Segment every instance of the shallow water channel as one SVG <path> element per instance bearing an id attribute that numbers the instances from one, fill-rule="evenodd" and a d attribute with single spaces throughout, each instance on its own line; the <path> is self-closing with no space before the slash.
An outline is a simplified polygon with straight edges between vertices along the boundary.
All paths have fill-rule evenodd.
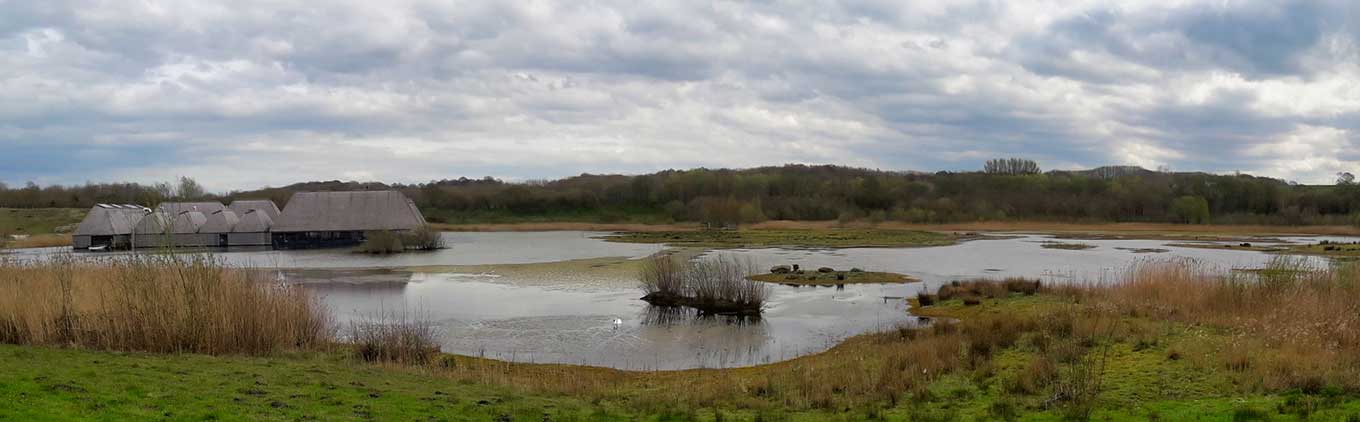
<path id="1" fill-rule="evenodd" d="M 637 278 L 638 260 L 663 249 L 660 245 L 612 243 L 597 239 L 607 233 L 577 232 L 520 232 L 516 233 L 445 233 L 448 249 L 434 252 L 381 256 L 358 255 L 342 250 L 280 251 L 224 251 L 216 255 L 230 265 L 275 268 L 280 279 L 304 284 L 322 298 L 342 323 L 395 312 L 416 313 L 437 323 L 444 352 L 524 362 L 580 364 L 639 370 L 745 366 L 779 361 L 825 350 L 851 335 L 918 323 L 902 298 L 956 279 L 1018 276 L 1039 278 L 1052 282 L 1098 282 L 1115 279 L 1139 260 L 1190 259 L 1228 271 L 1235 268 L 1260 268 L 1274 256 L 1245 250 L 1184 248 L 1156 240 L 1058 240 L 1096 246 L 1085 251 L 1043 248 L 1048 236 L 1028 235 L 972 241 L 950 246 L 921 248 L 790 249 L 784 248 L 744 249 L 701 252 L 696 260 L 729 253 L 752 260 L 760 269 L 782 264 L 904 273 L 924 280 L 920 283 L 798 287 L 772 284 L 773 294 L 761 319 L 701 318 L 692 312 L 656 309 L 641 301 Z M 1288 241 L 1311 242 L 1322 238 L 1293 238 Z M 1325 264 L 1324 258 L 1306 258 Z"/>

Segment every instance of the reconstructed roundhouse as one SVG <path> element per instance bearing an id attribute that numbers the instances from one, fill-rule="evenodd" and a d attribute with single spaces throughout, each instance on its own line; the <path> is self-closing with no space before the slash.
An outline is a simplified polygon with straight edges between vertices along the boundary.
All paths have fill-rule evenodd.
<path id="1" fill-rule="evenodd" d="M 356 192 L 305 192 L 295 194 L 283 211 L 270 200 L 238 200 L 227 206 L 217 202 L 171 202 L 159 204 L 155 210 L 135 205 L 101 205 L 94 207 L 73 235 L 76 249 L 192 247 L 269 246 L 277 248 L 302 248 L 348 246 L 361 243 L 370 231 L 408 232 L 427 225 L 424 217 L 412 201 L 398 191 L 360 191 Z"/>

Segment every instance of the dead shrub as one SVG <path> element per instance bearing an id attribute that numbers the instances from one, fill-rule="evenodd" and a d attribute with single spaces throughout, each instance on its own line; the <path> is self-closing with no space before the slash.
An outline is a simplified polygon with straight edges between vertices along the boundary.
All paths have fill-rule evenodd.
<path id="1" fill-rule="evenodd" d="M 368 321 L 355 321 L 350 323 L 349 336 L 357 357 L 364 361 L 422 365 L 427 363 L 440 352 L 435 326 L 428 318 L 404 310 L 400 312 L 380 312 L 375 319 Z"/>

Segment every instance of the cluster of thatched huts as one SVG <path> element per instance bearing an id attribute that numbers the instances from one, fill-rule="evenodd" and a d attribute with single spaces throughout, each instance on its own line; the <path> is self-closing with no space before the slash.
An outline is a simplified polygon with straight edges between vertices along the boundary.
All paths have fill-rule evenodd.
<path id="1" fill-rule="evenodd" d="M 94 207 L 72 235 L 75 249 L 113 249 L 179 247 L 271 246 L 281 248 L 345 246 L 362 242 L 366 232 L 380 230 L 400 232 L 414 230 L 426 224 L 423 216 L 413 202 L 397 191 L 366 191 L 362 192 L 308 192 L 295 194 L 282 212 L 271 200 L 239 200 L 225 206 L 217 202 L 163 203 L 153 210 L 142 206 L 101 204 Z"/>

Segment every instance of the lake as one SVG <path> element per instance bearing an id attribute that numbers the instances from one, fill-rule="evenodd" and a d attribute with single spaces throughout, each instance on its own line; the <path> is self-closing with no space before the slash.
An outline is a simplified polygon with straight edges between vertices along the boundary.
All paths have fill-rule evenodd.
<path id="1" fill-rule="evenodd" d="M 218 252 L 214 255 L 230 265 L 272 269 L 281 280 L 303 284 L 320 296 L 341 322 L 405 312 L 428 318 L 438 325 L 444 352 L 524 362 L 579 364 L 641 370 L 747 366 L 779 361 L 825 350 L 852 335 L 919 323 L 901 299 L 954 280 L 977 278 L 1028 277 L 1054 282 L 1115 280 L 1134 263 L 1146 260 L 1189 259 L 1227 271 L 1236 268 L 1260 268 L 1274 256 L 1245 250 L 1184 248 L 1156 240 L 1071 240 L 1096 247 L 1084 251 L 1042 248 L 1048 236 L 1022 235 L 970 241 L 943 247 L 820 249 L 764 248 L 697 252 L 697 260 L 728 253 L 754 262 L 760 269 L 783 264 L 904 273 L 924 280 L 920 283 L 798 287 L 775 285 L 762 318 L 700 317 L 693 312 L 650 307 L 639 299 L 637 260 L 663 250 L 661 245 L 612 243 L 598 239 L 607 232 L 509 232 L 505 233 L 444 233 L 448 250 L 372 257 L 339 250 L 271 251 L 251 250 Z M 1332 237 L 1282 239 L 1297 242 L 1360 240 Z M 37 257 L 53 252 L 30 250 L 15 255 Z M 1326 258 L 1304 258 L 1323 265 Z"/>

